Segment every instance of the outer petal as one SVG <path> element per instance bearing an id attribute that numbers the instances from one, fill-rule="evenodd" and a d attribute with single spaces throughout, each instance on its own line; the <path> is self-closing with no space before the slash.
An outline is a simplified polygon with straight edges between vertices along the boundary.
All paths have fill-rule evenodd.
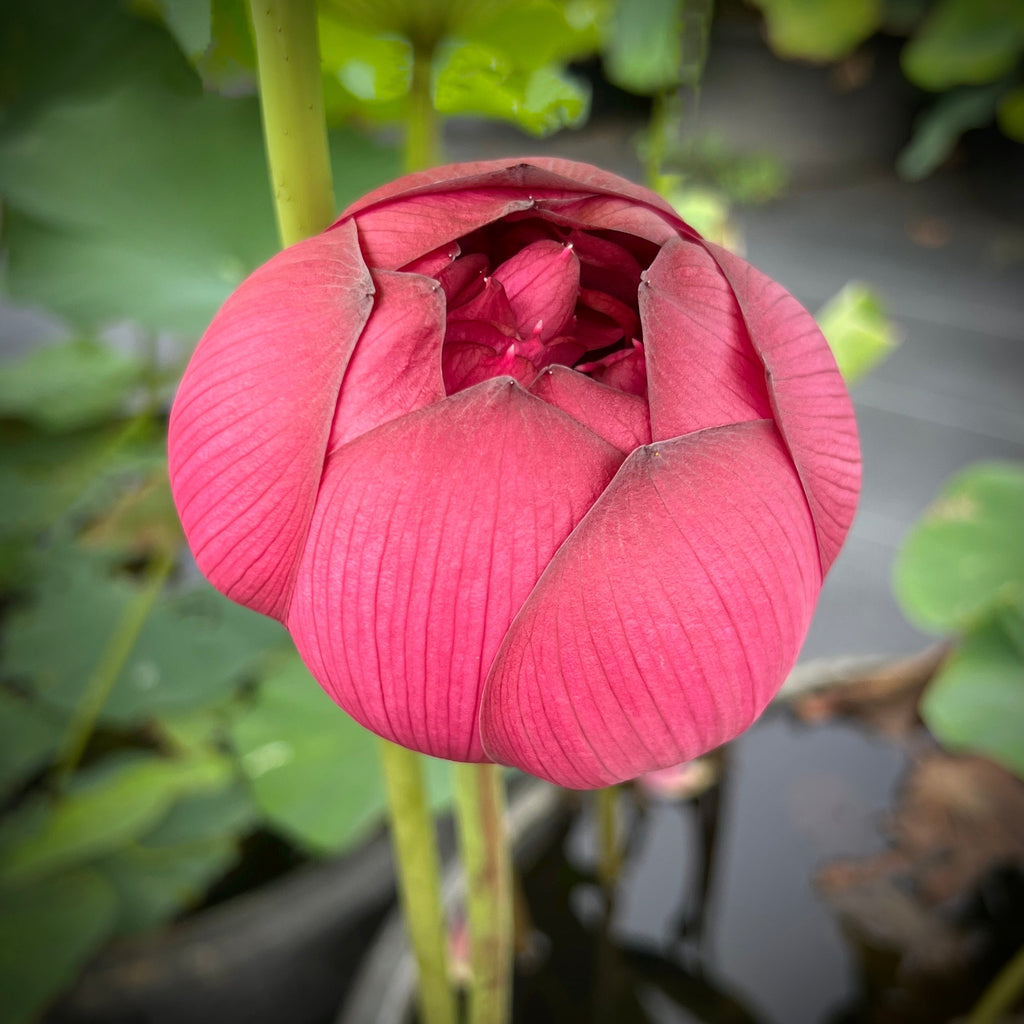
<path id="1" fill-rule="evenodd" d="M 661 211 L 682 224 L 671 205 L 655 193 L 626 179 L 589 164 L 558 158 L 538 156 L 512 160 L 505 158 L 440 166 L 405 176 L 384 185 L 364 196 L 348 207 L 340 219 L 398 197 L 494 186 L 524 190 L 533 195 L 554 195 L 578 192 L 623 197 Z"/>
<path id="2" fill-rule="evenodd" d="M 766 386 L 764 366 L 753 347 L 733 291 L 714 259 L 702 246 L 677 239 L 666 245 L 644 275 L 638 292 L 646 354 L 652 437 L 659 441 L 707 428 L 772 417 Z"/>
<path id="3" fill-rule="evenodd" d="M 772 423 L 762 421 L 711 430 L 638 449 L 627 459 L 612 484 L 554 558 L 509 631 L 490 672 L 480 713 L 484 748 L 491 757 L 571 788 L 599 787 L 692 758 L 737 735 L 757 717 L 791 668 L 808 626 L 821 581 L 813 524 L 791 461 Z"/>
<path id="4" fill-rule="evenodd" d="M 428 278 L 413 274 L 383 271 L 372 274 L 377 296 L 373 310 L 349 362 L 337 400 L 328 449 L 334 451 L 343 444 L 383 423 L 442 399 L 445 394 L 441 373 L 441 349 L 445 332 L 445 296 L 440 284 Z"/>
<path id="5" fill-rule="evenodd" d="M 529 388 L 532 393 L 564 411 L 626 454 L 651 441 L 646 401 L 642 397 L 609 387 L 563 365 L 553 365 L 539 373 Z"/>
<path id="6" fill-rule="evenodd" d="M 555 408 L 529 395 L 507 377 L 486 382 L 380 428 L 345 446 L 328 460 L 315 514 L 287 622 L 303 658 L 333 698 L 366 727 L 403 745 L 455 760 L 484 760 L 477 724 L 480 691 L 493 656 L 511 621 L 555 551 L 611 479 L 623 455 Z"/>
<path id="7" fill-rule="evenodd" d="M 169 469 L 176 505 L 196 561 L 211 583 L 234 600 L 269 615 L 284 618 L 297 565 L 312 513 L 326 450 L 332 415 L 347 362 L 372 307 L 373 286 L 358 249 L 352 226 L 304 241 L 281 253 L 251 275 L 227 301 L 198 345 L 177 394 L 169 424 Z"/>
<path id="8" fill-rule="evenodd" d="M 393 270 L 456 238 L 514 212 L 542 207 L 560 222 L 590 228 L 607 228 L 633 232 L 660 244 L 677 232 L 698 237 L 664 200 L 645 188 L 586 164 L 548 158 L 528 158 L 515 161 L 501 160 L 449 165 L 403 177 L 376 190 L 351 205 L 335 224 L 341 224 L 354 217 L 359 225 L 361 245 L 369 265 Z M 554 213 L 567 200 L 568 206 Z"/>
<path id="9" fill-rule="evenodd" d="M 735 292 L 752 344 L 765 366 L 771 405 L 779 428 L 799 473 L 815 524 L 823 572 L 827 572 L 841 548 L 854 517 L 860 485 L 861 468 L 858 438 L 852 403 L 828 345 L 810 314 L 780 285 L 725 249 L 708 246 Z"/>

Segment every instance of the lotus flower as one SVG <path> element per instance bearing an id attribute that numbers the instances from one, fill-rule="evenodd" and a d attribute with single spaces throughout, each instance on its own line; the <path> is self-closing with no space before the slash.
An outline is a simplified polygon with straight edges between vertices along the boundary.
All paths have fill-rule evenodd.
<path id="1" fill-rule="evenodd" d="M 213 585 L 236 601 L 285 622 L 309 669 L 335 701 L 365 727 L 404 746 L 452 760 L 502 762 L 575 789 L 603 786 L 695 757 L 744 731 L 772 698 L 796 659 L 823 580 L 849 530 L 859 486 L 859 451 L 851 405 L 829 349 L 811 317 L 785 290 L 737 257 L 702 240 L 658 195 L 585 164 L 545 158 L 452 165 L 402 178 L 357 201 L 329 229 L 280 253 L 246 279 L 219 312 L 194 353 L 171 412 L 169 449 L 174 497 L 197 563 Z"/>

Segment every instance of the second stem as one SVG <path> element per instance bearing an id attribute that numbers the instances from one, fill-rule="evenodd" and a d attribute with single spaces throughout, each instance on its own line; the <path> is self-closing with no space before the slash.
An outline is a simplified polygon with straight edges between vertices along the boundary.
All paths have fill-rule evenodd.
<path id="1" fill-rule="evenodd" d="M 472 980 L 469 992 L 468 1024 L 505 1024 L 511 1013 L 513 936 L 511 859 L 506 831 L 504 785 L 501 768 L 492 764 L 460 764 L 455 765 L 455 792 L 461 850 L 466 882 Z"/>

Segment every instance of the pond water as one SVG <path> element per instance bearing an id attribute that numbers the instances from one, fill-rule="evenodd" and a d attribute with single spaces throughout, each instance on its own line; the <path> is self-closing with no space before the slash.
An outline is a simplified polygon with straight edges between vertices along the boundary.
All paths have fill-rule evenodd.
<path id="1" fill-rule="evenodd" d="M 630 845 L 609 928 L 604 928 L 605 903 L 597 885 L 587 881 L 594 869 L 594 815 L 582 814 L 567 832 L 563 849 L 541 862 L 526 880 L 536 930 L 544 934 L 538 971 L 517 991 L 517 1020 L 539 1024 L 545 1020 L 677 1024 L 705 1021 L 769 1024 L 824 1024 L 859 997 L 858 968 L 837 920 L 812 887 L 813 874 L 829 860 L 872 855 L 885 845 L 878 826 L 906 762 L 906 754 L 895 744 L 846 724 L 802 726 L 781 715 L 767 717 L 732 747 L 720 801 L 703 924 L 699 922 L 702 853 L 710 802 L 652 801 L 641 816 L 630 802 L 625 808 Z M 573 913 L 560 915 L 556 908 L 567 902 Z"/>

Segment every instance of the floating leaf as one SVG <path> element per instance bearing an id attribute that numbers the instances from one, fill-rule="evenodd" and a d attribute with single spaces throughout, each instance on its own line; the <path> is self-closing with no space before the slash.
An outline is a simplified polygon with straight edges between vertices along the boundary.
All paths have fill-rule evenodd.
<path id="1" fill-rule="evenodd" d="M 846 56 L 880 27 L 883 15 L 883 5 L 880 0 L 768 0 L 753 0 L 764 13 L 770 46 L 779 56 L 817 61 L 834 61 Z"/>
<path id="2" fill-rule="evenodd" d="M 894 569 L 894 584 L 897 597 L 906 615 L 923 628 L 939 632 L 961 630 L 981 621 L 995 608 L 1019 606 L 1024 596 L 1024 468 L 1014 463 L 987 462 L 974 465 L 951 480 L 913 528 L 901 547 Z"/>
<path id="3" fill-rule="evenodd" d="M 123 410 L 128 397 L 143 381 L 147 369 L 140 360 L 121 354 L 108 345 L 88 339 L 80 339 L 53 346 L 37 349 L 18 359 L 5 361 L 0 378 L 0 415 L 19 418 L 48 430 L 61 431 L 93 425 Z"/>
<path id="4" fill-rule="evenodd" d="M 1018 607 L 1009 612 L 994 616 L 969 632 L 930 685 L 921 705 L 921 713 L 927 725 L 943 745 L 953 750 L 968 750 L 986 755 L 1024 778 L 1024 654 L 1024 608 Z"/>
<path id="5" fill-rule="evenodd" d="M 984 126 L 990 122 L 996 109 L 1002 85 L 956 89 L 941 97 L 917 119 L 911 141 L 898 155 L 896 165 L 898 173 L 904 178 L 911 181 L 921 180 L 937 168 L 951 155 L 958 140 L 965 131 Z"/>
<path id="6" fill-rule="evenodd" d="M 116 913 L 116 896 L 104 879 L 93 870 L 77 870 L 58 875 L 6 892 L 0 904 L 0 990 L 3 994 L 2 1018 L 5 1024 L 28 1024 L 73 980 L 84 963 L 112 931 Z"/>
<path id="7" fill-rule="evenodd" d="M 931 10 L 918 31 L 906 45 L 901 56 L 903 71 L 912 82 L 926 89 L 943 90 L 958 85 L 979 85 L 995 81 L 1011 71 L 1024 50 L 1024 5 L 1018 0 L 940 0 Z"/>
<path id="8" fill-rule="evenodd" d="M 855 383 L 889 355 L 897 343 L 895 330 L 886 315 L 880 299 L 868 286 L 859 282 L 850 282 L 818 312 L 816 319 L 831 348 L 841 373 L 848 385 Z"/>
<path id="9" fill-rule="evenodd" d="M 290 655 L 260 686 L 255 704 L 232 725 L 232 738 L 256 801 L 272 825 L 315 852 L 331 852 L 343 849 L 379 819 L 384 804 L 375 737 L 337 708 L 307 671 L 297 655 Z"/>
<path id="10" fill-rule="evenodd" d="M 0 883 L 8 886 L 33 880 L 115 850 L 127 842 L 142 836 L 166 815 L 176 799 L 185 794 L 222 787 L 232 774 L 229 760 L 215 756 L 179 762 L 152 756 L 138 756 L 80 773 L 72 790 L 53 803 L 41 795 L 21 806 L 0 824 Z"/>

